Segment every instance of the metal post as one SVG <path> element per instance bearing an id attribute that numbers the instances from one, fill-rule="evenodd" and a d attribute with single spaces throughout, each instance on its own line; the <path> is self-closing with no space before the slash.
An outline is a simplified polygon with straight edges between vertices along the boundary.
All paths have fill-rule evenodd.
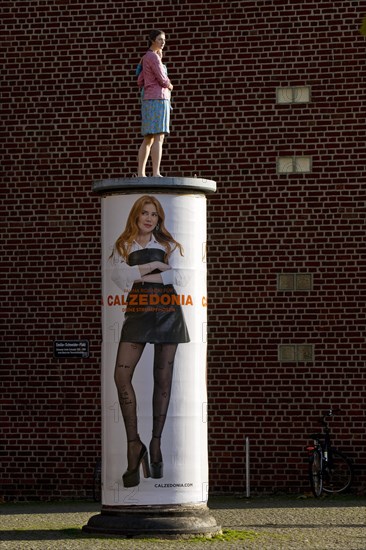
<path id="1" fill-rule="evenodd" d="M 250 496 L 250 453 L 249 438 L 247 435 L 246 440 L 246 497 L 249 498 Z"/>

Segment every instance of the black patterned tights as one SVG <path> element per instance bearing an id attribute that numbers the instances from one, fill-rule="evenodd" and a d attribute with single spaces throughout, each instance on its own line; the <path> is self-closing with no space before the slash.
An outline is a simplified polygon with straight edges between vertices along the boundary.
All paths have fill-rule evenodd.
<path id="1" fill-rule="evenodd" d="M 136 442 L 128 447 L 128 470 L 135 468 L 134 459 L 139 452 L 136 444 L 139 440 L 136 401 L 136 397 L 132 382 L 133 374 L 144 350 L 145 343 L 120 342 L 118 349 L 114 377 L 118 393 L 119 401 L 125 426 L 128 443 Z M 154 363 L 153 420 L 152 433 L 153 437 L 150 444 L 150 458 L 152 462 L 161 462 L 160 441 L 166 418 L 170 400 L 174 360 L 178 344 L 154 344 Z"/>

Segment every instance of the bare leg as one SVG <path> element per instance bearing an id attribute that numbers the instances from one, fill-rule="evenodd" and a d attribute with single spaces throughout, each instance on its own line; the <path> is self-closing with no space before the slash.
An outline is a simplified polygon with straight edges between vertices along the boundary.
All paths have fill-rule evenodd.
<path id="1" fill-rule="evenodd" d="M 154 369 L 154 380 L 153 403 L 153 426 L 152 439 L 150 445 L 150 459 L 151 463 L 156 464 L 162 463 L 162 457 L 160 448 L 161 438 L 166 418 L 170 400 L 174 360 L 177 348 L 177 344 L 155 344 Z"/>
<path id="2" fill-rule="evenodd" d="M 125 426 L 128 444 L 127 459 L 128 457 L 128 470 L 132 470 L 137 467 L 139 454 L 142 448 L 142 444 L 139 438 L 137 424 L 136 399 L 135 392 L 132 383 L 132 379 L 136 365 L 141 357 L 145 344 L 141 343 L 120 342 L 118 349 L 115 370 L 114 378 L 117 388 L 119 401 Z"/>
<path id="3" fill-rule="evenodd" d="M 153 177 L 161 177 L 160 171 L 160 167 L 162 155 L 162 151 L 165 134 L 158 134 L 154 136 L 154 141 L 151 147 L 151 155 L 153 171 Z"/>
<path id="4" fill-rule="evenodd" d="M 144 137 L 144 139 L 139 149 L 138 156 L 138 177 L 146 177 L 146 166 L 148 158 L 150 154 L 151 148 L 154 142 L 154 135 L 149 135 Z"/>

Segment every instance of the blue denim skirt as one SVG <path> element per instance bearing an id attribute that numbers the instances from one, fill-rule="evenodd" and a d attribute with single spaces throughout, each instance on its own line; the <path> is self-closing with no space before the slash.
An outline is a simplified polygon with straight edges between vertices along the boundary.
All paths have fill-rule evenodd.
<path id="1" fill-rule="evenodd" d="M 169 134 L 170 118 L 170 100 L 166 99 L 150 99 L 148 100 L 143 100 L 141 105 L 142 125 L 141 132 L 143 136 L 154 134 Z"/>

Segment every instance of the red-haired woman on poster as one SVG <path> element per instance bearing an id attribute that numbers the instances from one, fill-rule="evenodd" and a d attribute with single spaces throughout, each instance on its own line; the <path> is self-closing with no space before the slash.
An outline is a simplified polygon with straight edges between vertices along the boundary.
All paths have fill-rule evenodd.
<path id="1" fill-rule="evenodd" d="M 132 286 L 127 298 L 127 306 L 117 354 L 115 370 L 115 381 L 127 436 L 128 447 L 127 452 L 128 467 L 123 476 L 124 487 L 133 487 L 140 483 L 140 465 L 142 465 L 145 477 L 161 478 L 163 474 L 163 461 L 160 444 L 170 399 L 174 360 L 178 344 L 189 342 L 189 337 L 182 310 L 173 283 L 182 285 L 182 273 L 171 266 L 169 262 L 176 254 L 183 256 L 182 246 L 177 242 L 165 227 L 165 215 L 161 204 L 155 197 L 144 195 L 137 200 L 130 211 L 125 229 L 115 243 L 111 258 L 114 264 L 112 279 L 121 289 Z M 150 460 L 149 464 L 147 447 L 139 440 L 138 424 L 135 392 L 132 383 L 133 374 L 147 343 L 154 344 L 154 362 L 153 417 L 152 436 L 149 448 Z"/>

